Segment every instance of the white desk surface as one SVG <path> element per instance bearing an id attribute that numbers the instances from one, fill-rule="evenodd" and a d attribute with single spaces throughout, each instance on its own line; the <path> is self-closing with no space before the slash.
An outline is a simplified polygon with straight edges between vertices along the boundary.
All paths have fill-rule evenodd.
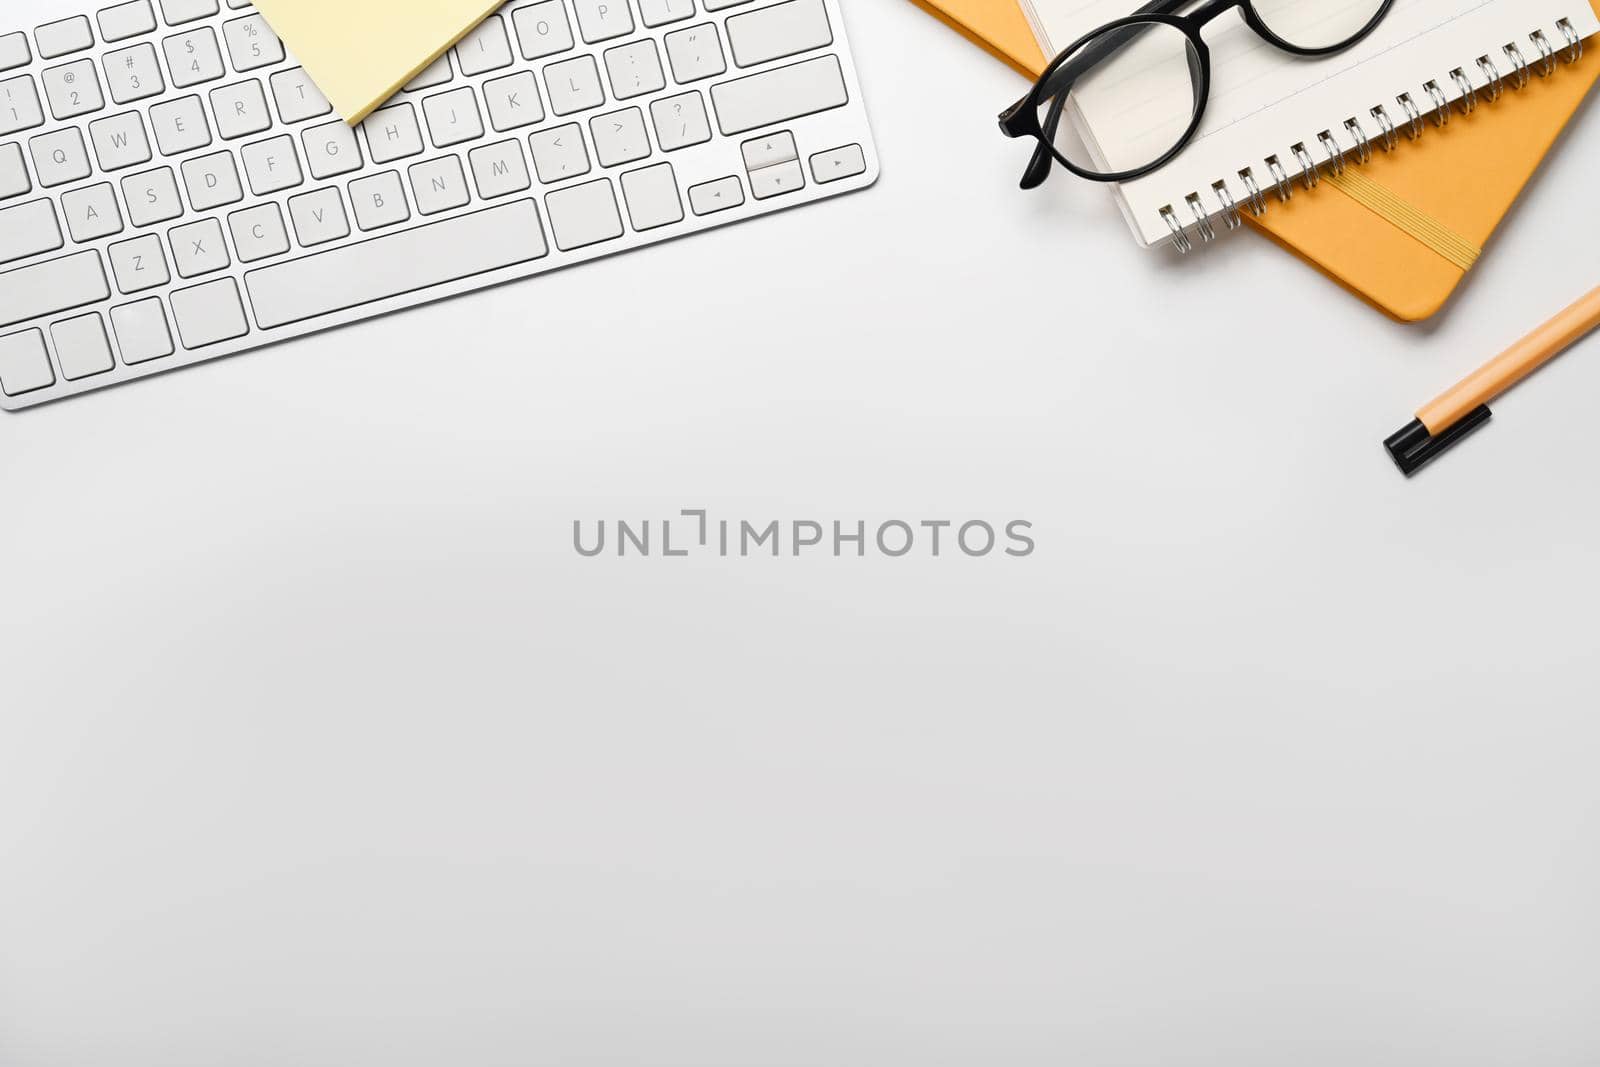
<path id="1" fill-rule="evenodd" d="M 1596 663 L 1600 351 L 1591 343 L 1497 406 L 1494 425 L 1410 484 L 1379 447 L 1419 403 L 1600 280 L 1594 203 L 1600 112 L 1587 109 L 1450 311 L 1428 328 L 1400 328 L 1248 234 L 1191 260 L 1137 251 L 1099 191 L 1058 179 L 1037 196 L 1014 189 L 1025 152 L 994 129 L 1019 80 L 906 3 L 878 0 L 848 10 L 885 167 L 875 190 L 828 204 L 0 420 L 0 1059 L 7 1067 L 908 1064 L 1527 1065 L 1593 1063 L 1599 1055 Z M 1039 547 L 1029 559 L 580 559 L 570 546 L 573 519 L 658 517 L 696 506 L 728 518 L 1028 518 Z"/>

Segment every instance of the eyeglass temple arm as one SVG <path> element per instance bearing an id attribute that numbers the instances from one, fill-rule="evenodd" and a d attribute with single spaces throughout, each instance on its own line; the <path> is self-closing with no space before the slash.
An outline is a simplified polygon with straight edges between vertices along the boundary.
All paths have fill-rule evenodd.
<path id="1" fill-rule="evenodd" d="M 1022 179 L 1021 188 L 1030 189 L 1037 187 L 1046 179 L 1053 164 L 1053 157 L 1047 143 L 1053 140 L 1059 125 L 1066 98 L 1064 90 L 1087 69 L 1098 63 L 1122 46 L 1122 42 L 1107 42 L 1086 52 L 1050 75 L 1048 81 L 1042 82 L 1021 102 L 1024 106 L 1036 96 L 1042 94 L 1052 98 L 1050 110 L 1042 127 L 1044 138 L 1037 146 Z M 1152 0 L 1131 14 L 1136 15 L 1159 14 L 1172 14 L 1194 0 Z"/>

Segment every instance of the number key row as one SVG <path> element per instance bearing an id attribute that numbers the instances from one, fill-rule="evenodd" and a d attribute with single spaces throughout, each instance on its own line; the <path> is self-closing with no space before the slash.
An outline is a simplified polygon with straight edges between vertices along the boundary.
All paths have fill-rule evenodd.
<path id="1" fill-rule="evenodd" d="M 105 109 L 106 101 L 95 61 L 85 58 L 46 69 L 41 75 L 51 116 L 58 121 L 66 121 Z M 153 44 L 142 43 L 107 53 L 102 60 L 113 104 L 127 104 L 161 94 L 168 89 Z M 226 73 L 214 32 L 207 27 L 169 38 L 163 44 L 174 88 L 183 88 L 222 78 Z M 0 81 L 0 136 L 36 127 L 46 120 L 32 75 L 23 74 Z M 261 17 L 252 16 L 228 25 L 234 69 L 241 72 L 283 61 L 283 47 L 269 31 L 251 33 Z M 327 104 L 303 76 L 297 92 Z M 234 26 L 240 27 L 237 46 L 231 33 Z M 287 113 L 286 101 L 280 96 L 280 108 Z"/>
<path id="2" fill-rule="evenodd" d="M 88 16 L 78 15 L 37 26 L 33 34 L 39 58 L 48 60 L 88 49 L 94 45 L 95 37 Z M 101 38 L 109 44 L 156 31 L 157 23 L 149 0 L 126 0 L 99 11 L 96 16 Z M 231 47 L 236 34 L 239 40 L 233 54 L 241 62 L 261 61 L 270 54 L 275 37 L 258 14 L 227 23 Z M 218 14 L 217 0 L 161 0 L 168 26 L 176 26 Z M 0 71 L 27 65 L 32 59 L 26 34 L 21 31 L 0 35 Z M 229 8 L 248 7 L 250 0 L 228 0 Z M 250 48 L 255 43 L 262 45 L 257 49 Z M 240 72 L 250 68 L 238 66 Z"/>
<path id="3" fill-rule="evenodd" d="M 154 45 L 144 42 L 109 52 L 102 58 L 112 103 L 125 105 L 162 94 L 168 88 Z M 161 44 L 173 88 L 185 89 L 224 77 L 227 69 L 213 28 L 201 27 L 166 38 Z M 42 72 L 51 116 L 63 122 L 102 110 L 107 105 L 93 59 L 82 59 Z M 644 39 L 606 50 L 603 57 L 613 99 L 624 100 L 665 89 L 666 78 L 654 40 Z M 607 100 L 598 67 L 593 56 L 581 56 L 547 65 L 543 74 L 553 113 L 566 115 L 600 106 Z M 665 42 L 674 79 L 682 85 L 726 72 L 727 67 L 716 26 L 708 23 L 668 33 Z M 286 57 L 281 44 L 258 14 L 226 23 L 224 30 L 234 70 L 242 72 L 280 63 Z M 291 123 L 331 112 L 330 105 L 300 68 L 272 75 L 272 89 L 283 121 Z M 0 136 L 42 125 L 46 116 L 30 75 L 0 81 Z M 504 28 L 497 14 L 457 48 L 458 59 L 469 74 L 495 69 L 511 62 Z M 543 115 L 528 71 L 486 84 L 492 120 L 497 103 L 508 112 L 527 106 L 527 113 L 495 123 L 497 130 L 541 120 Z M 475 97 L 466 89 L 437 106 L 441 128 L 430 128 L 439 147 L 482 136 L 481 123 L 475 128 L 463 106 Z M 533 16 L 546 8 L 552 18 L 566 18 L 560 0 L 519 8 L 513 19 L 549 26 Z M 449 60 L 443 58 L 408 87 L 411 92 L 450 80 Z M 243 136 L 260 128 L 244 115 L 223 137 Z M 232 119 L 218 113 L 219 126 L 227 128 Z M 621 17 L 599 12 L 597 5 L 595 19 Z"/>

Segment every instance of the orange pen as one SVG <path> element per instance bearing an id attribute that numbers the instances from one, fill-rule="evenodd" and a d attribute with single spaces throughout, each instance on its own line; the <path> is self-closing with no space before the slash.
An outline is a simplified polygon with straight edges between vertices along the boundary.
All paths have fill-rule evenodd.
<path id="1" fill-rule="evenodd" d="M 1409 476 L 1491 419 L 1487 404 L 1600 326 L 1600 288 L 1596 289 L 1417 411 L 1415 420 L 1386 440 L 1384 444 L 1400 471 Z"/>

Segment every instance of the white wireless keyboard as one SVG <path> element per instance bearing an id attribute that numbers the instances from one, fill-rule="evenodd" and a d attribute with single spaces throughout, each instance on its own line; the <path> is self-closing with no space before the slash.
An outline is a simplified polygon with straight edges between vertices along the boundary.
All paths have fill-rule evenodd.
<path id="1" fill-rule="evenodd" d="M 874 182 L 879 168 L 836 0 L 512 0 L 356 129 L 345 125 L 247 0 L 126 0 L 87 10 L 67 0 L 6 0 L 0 7 L 0 407 L 13 410 L 845 192 Z"/>

